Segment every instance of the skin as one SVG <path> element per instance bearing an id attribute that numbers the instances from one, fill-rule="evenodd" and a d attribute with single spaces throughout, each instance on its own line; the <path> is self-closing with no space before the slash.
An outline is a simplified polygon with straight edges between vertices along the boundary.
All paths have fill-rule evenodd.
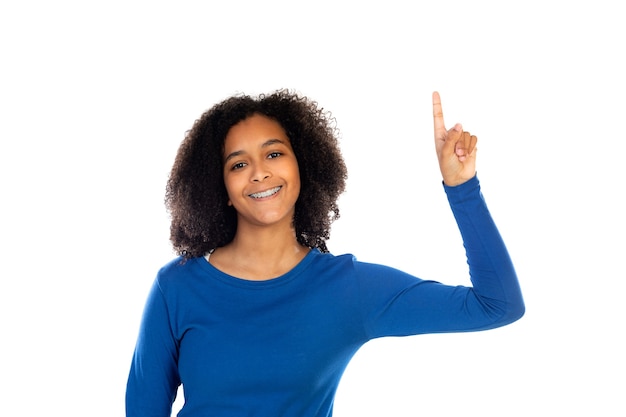
<path id="1" fill-rule="evenodd" d="M 444 120 L 440 96 L 438 92 L 434 92 L 432 96 L 433 104 L 434 132 L 435 146 L 439 164 L 444 183 L 449 186 L 457 186 L 471 179 L 476 173 L 476 150 L 477 137 L 469 133 L 464 131 L 460 123 L 455 124 L 451 129 L 446 130 Z"/>
<path id="2" fill-rule="evenodd" d="M 227 134 L 224 145 L 224 181 L 229 197 L 229 203 L 236 209 L 238 221 L 237 230 L 233 241 L 227 245 L 216 249 L 209 258 L 209 262 L 224 273 L 247 280 L 265 280 L 278 277 L 293 269 L 310 250 L 297 242 L 293 221 L 295 206 L 300 190 L 300 180 L 297 160 L 285 131 L 279 123 L 262 115 L 253 115 L 232 127 Z M 472 178 L 476 171 L 476 136 L 464 131 L 461 124 L 457 123 L 450 129 L 446 130 L 440 96 L 438 92 L 432 94 L 435 148 L 444 183 L 449 186 L 457 186 Z M 276 193 L 260 198 L 254 198 L 254 194 L 279 189 Z"/>
<path id="3" fill-rule="evenodd" d="M 233 276 L 251 280 L 263 280 L 277 277 L 291 270 L 310 251 L 297 242 L 293 221 L 295 207 L 300 191 L 300 180 L 298 163 L 288 137 L 279 123 L 262 115 L 253 115 L 232 127 L 225 138 L 224 147 L 224 181 L 229 198 L 229 204 L 235 208 L 238 220 L 236 233 L 232 242 L 225 246 L 217 249 L 211 254 L 209 261 L 220 270 Z M 275 192 L 270 195 L 260 197 L 258 193 Z"/>

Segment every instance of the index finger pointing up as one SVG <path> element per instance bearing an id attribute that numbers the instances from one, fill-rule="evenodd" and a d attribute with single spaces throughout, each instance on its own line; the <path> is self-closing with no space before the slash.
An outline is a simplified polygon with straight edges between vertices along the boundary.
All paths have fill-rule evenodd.
<path id="1" fill-rule="evenodd" d="M 445 136 L 447 131 L 446 131 L 443 114 L 440 96 L 436 90 L 432 95 L 433 105 L 434 132 L 435 139 L 446 137 Z"/>

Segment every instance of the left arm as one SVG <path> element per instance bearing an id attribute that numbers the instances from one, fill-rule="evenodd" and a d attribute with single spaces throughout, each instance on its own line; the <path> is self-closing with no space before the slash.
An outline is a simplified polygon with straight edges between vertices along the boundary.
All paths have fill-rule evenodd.
<path id="1" fill-rule="evenodd" d="M 368 303 L 367 333 L 372 337 L 426 333 L 482 330 L 502 326 L 517 320 L 524 314 L 525 308 L 516 273 L 505 245 L 484 201 L 476 174 L 476 136 L 464 131 L 459 123 L 449 130 L 445 128 L 440 97 L 436 91 L 433 95 L 433 109 L 435 146 L 445 191 L 463 239 L 472 286 L 448 286 L 432 281 L 421 280 L 382 266 L 357 265 L 358 275 L 364 277 L 365 299 Z"/>
<path id="2" fill-rule="evenodd" d="M 455 187 L 444 186 L 451 208 L 460 230 L 466 252 L 472 286 L 453 286 L 433 281 L 420 279 L 389 267 L 357 262 L 355 266 L 356 274 L 360 279 L 367 339 L 385 336 L 398 336 L 433 333 L 479 331 L 500 327 L 518 320 L 524 313 L 525 309 L 522 295 L 514 267 L 505 245 L 482 196 L 478 179 L 475 175 L 469 180 Z"/>

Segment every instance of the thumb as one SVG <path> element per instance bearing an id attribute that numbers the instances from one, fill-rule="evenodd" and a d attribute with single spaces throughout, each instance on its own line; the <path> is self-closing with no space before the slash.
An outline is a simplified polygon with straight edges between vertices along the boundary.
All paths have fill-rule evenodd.
<path id="1" fill-rule="evenodd" d="M 456 123 L 448 132 L 447 136 L 445 140 L 444 149 L 451 153 L 455 153 L 456 149 L 456 144 L 463 133 L 463 129 L 461 123 Z"/>

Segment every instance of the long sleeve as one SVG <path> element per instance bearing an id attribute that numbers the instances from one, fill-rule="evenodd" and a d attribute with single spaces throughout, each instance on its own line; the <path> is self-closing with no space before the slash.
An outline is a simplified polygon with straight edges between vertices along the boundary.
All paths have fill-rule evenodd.
<path id="1" fill-rule="evenodd" d="M 432 333 L 473 331 L 490 329 L 508 324 L 520 318 L 524 313 L 524 305 L 515 269 L 504 243 L 482 196 L 478 179 L 474 177 L 470 181 L 455 187 L 444 186 L 451 208 L 462 236 L 466 252 L 472 286 L 452 286 L 433 281 L 421 279 L 385 266 L 355 262 L 356 275 L 360 277 L 366 332 L 369 338 Z"/>
<path id="2" fill-rule="evenodd" d="M 157 279 L 154 283 L 147 300 L 145 307 L 127 384 L 126 399 L 126 417 L 169 417 L 180 381 L 177 368 L 178 352 L 177 343 L 171 327 L 166 303 Z"/>
<path id="3" fill-rule="evenodd" d="M 516 272 L 504 242 L 491 216 L 481 192 L 479 182 L 476 176 L 469 181 L 456 187 L 450 187 L 444 186 L 453 213 L 462 236 L 468 262 L 470 276 L 473 286 L 473 295 L 481 306 L 484 312 L 490 314 L 495 320 L 493 327 L 510 323 L 518 319 L 524 314 L 525 308 Z"/>
<path id="4" fill-rule="evenodd" d="M 279 416 L 315 417 L 332 414 L 333 399 L 342 374 L 349 361 L 362 345 L 372 338 L 427 333 L 483 330 L 507 324 L 522 316 L 524 307 L 516 275 L 507 251 L 482 197 L 478 179 L 446 190 L 466 248 L 472 286 L 452 286 L 422 279 L 386 266 L 360 262 L 351 254 L 337 256 L 313 250 L 294 268 L 283 276 L 263 281 L 249 281 L 227 275 L 200 257 L 181 263 L 177 259 L 161 269 L 147 301 L 127 386 L 127 417 L 169 417 L 178 385 L 184 383 L 185 403 L 179 416 Z"/>

